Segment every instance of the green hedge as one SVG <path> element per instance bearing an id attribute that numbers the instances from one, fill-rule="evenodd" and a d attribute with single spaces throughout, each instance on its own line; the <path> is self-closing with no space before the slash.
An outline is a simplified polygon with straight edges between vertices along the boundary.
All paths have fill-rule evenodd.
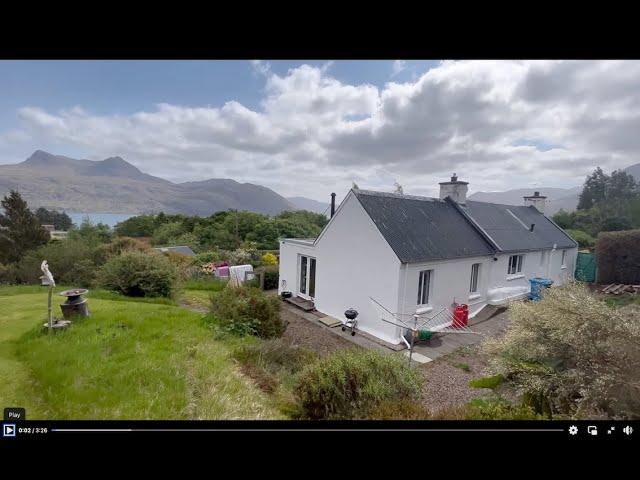
<path id="1" fill-rule="evenodd" d="M 598 235 L 596 247 L 597 277 L 597 283 L 613 283 L 640 284 L 640 229 L 632 230 L 613 232 L 602 232 Z"/>

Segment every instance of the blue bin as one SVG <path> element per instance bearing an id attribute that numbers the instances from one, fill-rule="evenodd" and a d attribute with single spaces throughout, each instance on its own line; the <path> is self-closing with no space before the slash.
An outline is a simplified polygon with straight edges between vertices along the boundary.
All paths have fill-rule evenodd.
<path id="1" fill-rule="evenodd" d="M 529 296 L 530 300 L 537 301 L 542 299 L 542 288 L 549 288 L 553 283 L 553 281 L 545 278 L 536 277 L 529 280 L 531 285 L 531 290 Z"/>

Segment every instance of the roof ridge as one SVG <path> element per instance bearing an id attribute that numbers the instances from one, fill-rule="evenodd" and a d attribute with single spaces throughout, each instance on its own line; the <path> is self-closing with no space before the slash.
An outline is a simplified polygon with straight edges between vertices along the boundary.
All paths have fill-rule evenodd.
<path id="1" fill-rule="evenodd" d="M 390 192 L 379 191 L 364 189 L 352 189 L 356 195 L 361 194 L 374 196 L 391 197 L 389 198 L 408 199 L 425 201 L 440 202 L 444 201 L 438 198 L 423 196 L 407 194 L 402 194 Z"/>

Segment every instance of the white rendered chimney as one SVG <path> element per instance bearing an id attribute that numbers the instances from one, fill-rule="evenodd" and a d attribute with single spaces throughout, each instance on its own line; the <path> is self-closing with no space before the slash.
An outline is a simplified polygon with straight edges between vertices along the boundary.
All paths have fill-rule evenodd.
<path id="1" fill-rule="evenodd" d="M 533 196 L 524 196 L 524 205 L 527 206 L 533 205 L 540 213 L 545 214 L 546 201 L 547 197 L 542 195 L 541 197 L 540 192 L 536 191 Z"/>
<path id="2" fill-rule="evenodd" d="M 465 205 L 468 188 L 468 182 L 459 181 L 455 173 L 454 173 L 450 181 L 446 182 L 440 182 L 440 199 L 442 200 L 448 196 L 454 201 L 459 204 Z"/>

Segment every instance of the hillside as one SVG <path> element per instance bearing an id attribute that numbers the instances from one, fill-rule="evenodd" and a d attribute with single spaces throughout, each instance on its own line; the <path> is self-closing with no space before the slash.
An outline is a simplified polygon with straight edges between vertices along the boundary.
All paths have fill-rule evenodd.
<path id="1" fill-rule="evenodd" d="M 541 195 L 545 195 L 548 197 L 547 204 L 547 215 L 552 215 L 561 209 L 568 211 L 575 211 L 578 201 L 578 197 L 583 187 L 574 187 L 569 189 L 557 188 L 540 188 L 535 190 L 540 191 Z M 533 189 L 515 189 L 502 192 L 477 192 L 469 196 L 470 200 L 511 205 L 522 205 L 524 196 L 533 194 Z"/>
<path id="2" fill-rule="evenodd" d="M 224 179 L 212 179 L 198 182 L 174 183 L 144 173 L 118 156 L 99 161 L 79 160 L 52 154 L 38 150 L 25 161 L 14 165 L 0 165 L 0 196 L 5 195 L 11 189 L 19 190 L 32 208 L 43 207 L 83 212 L 140 214 L 163 211 L 167 213 L 180 213 L 205 216 L 221 210 L 236 209 L 268 214 L 297 209 L 291 202 L 266 187 Z"/>
<path id="3" fill-rule="evenodd" d="M 637 182 L 640 182 L 640 163 L 639 163 L 632 165 L 624 169 L 625 172 L 633 176 Z"/>
<path id="4" fill-rule="evenodd" d="M 297 209 L 305 210 L 313 212 L 322 214 L 323 213 L 328 214 L 328 208 L 330 205 L 330 201 L 325 202 L 321 202 L 311 199 L 304 197 L 287 197 L 287 200 L 291 202 Z"/>

